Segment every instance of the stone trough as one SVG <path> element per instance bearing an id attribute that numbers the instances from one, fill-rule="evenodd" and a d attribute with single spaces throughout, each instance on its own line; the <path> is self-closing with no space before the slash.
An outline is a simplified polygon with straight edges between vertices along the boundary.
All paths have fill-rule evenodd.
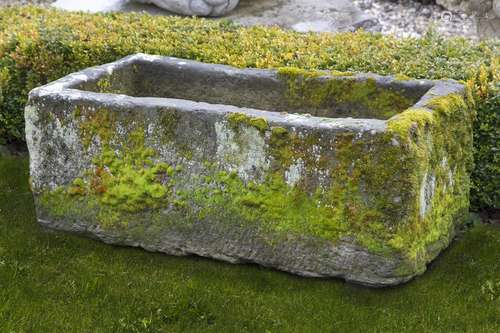
<path id="1" fill-rule="evenodd" d="M 111 244 L 134 246 L 175 255 L 198 255 L 236 263 L 256 263 L 304 276 L 341 278 L 370 286 L 386 286 L 402 283 L 425 271 L 426 265 L 448 245 L 468 209 L 468 173 L 471 163 L 471 120 L 463 97 L 464 87 L 453 81 L 411 80 L 407 78 L 331 72 L 310 72 L 288 68 L 275 70 L 241 69 L 173 58 L 137 54 L 112 63 L 78 72 L 32 91 L 26 109 L 26 132 L 30 155 L 31 182 L 39 222 L 45 227 L 84 234 Z"/>

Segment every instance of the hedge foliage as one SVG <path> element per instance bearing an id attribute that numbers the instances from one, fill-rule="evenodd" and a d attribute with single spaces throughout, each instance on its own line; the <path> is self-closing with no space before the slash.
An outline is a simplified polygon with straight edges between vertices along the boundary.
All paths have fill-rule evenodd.
<path id="1" fill-rule="evenodd" d="M 244 67 L 268 68 L 290 66 L 307 69 L 323 69 L 384 74 L 400 74 L 415 78 L 439 79 L 450 78 L 467 82 L 471 94 L 470 102 L 475 104 L 478 114 L 475 128 L 476 166 L 473 176 L 472 204 L 475 208 L 500 207 L 500 129 L 499 72 L 499 42 L 474 43 L 463 39 L 445 39 L 431 32 L 421 39 L 401 39 L 362 32 L 333 34 L 302 34 L 269 27 L 240 27 L 229 22 L 201 19 L 151 16 L 138 14 L 96 14 L 70 13 L 32 7 L 0 9 L 0 143 L 24 140 L 23 107 L 30 89 L 86 67 L 109 62 L 136 52 L 165 55 Z"/>

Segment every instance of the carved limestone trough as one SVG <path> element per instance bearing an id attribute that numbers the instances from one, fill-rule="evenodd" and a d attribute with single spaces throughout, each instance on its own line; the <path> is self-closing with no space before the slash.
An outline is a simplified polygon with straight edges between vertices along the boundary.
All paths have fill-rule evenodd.
<path id="1" fill-rule="evenodd" d="M 402 283 L 425 271 L 426 265 L 447 246 L 468 210 L 469 169 L 471 164 L 471 119 L 463 97 L 464 87 L 453 81 L 432 81 L 332 72 L 310 72 L 288 68 L 275 70 L 241 69 L 173 58 L 137 54 L 109 64 L 84 70 L 31 91 L 26 109 L 26 132 L 30 153 L 31 182 L 39 222 L 45 227 L 85 234 L 111 244 L 128 245 L 175 255 L 194 254 L 236 263 L 256 263 L 305 276 L 318 277 L 337 277 L 371 286 L 384 286 Z"/>

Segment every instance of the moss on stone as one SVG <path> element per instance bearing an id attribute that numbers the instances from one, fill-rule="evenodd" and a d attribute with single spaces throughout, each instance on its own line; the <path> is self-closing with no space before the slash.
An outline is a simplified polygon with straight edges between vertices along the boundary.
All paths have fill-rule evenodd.
<path id="1" fill-rule="evenodd" d="M 199 218 L 209 217 L 229 221 L 243 221 L 250 226 L 258 223 L 268 234 L 288 234 L 318 236 L 334 241 L 348 228 L 347 224 L 342 224 L 341 220 L 333 218 L 329 212 L 329 208 L 321 204 L 321 192 L 310 195 L 298 188 L 292 188 L 287 185 L 280 174 L 270 174 L 264 183 L 250 183 L 246 184 L 234 173 L 220 172 L 211 179 L 209 186 L 202 186 L 196 190 L 193 197 L 196 204 L 200 205 Z"/>
<path id="2" fill-rule="evenodd" d="M 423 264 L 436 254 L 434 253 L 448 244 L 455 228 L 462 223 L 468 211 L 469 189 L 469 172 L 472 165 L 472 154 L 471 113 L 461 95 L 452 95 L 433 99 L 426 104 L 427 109 L 410 109 L 390 120 L 388 124 L 389 129 L 404 146 L 408 155 L 412 157 L 415 171 L 412 176 L 413 187 L 418 188 L 421 192 L 416 194 L 416 201 L 413 207 L 413 212 L 407 218 L 407 222 L 397 226 L 397 230 L 390 243 L 394 248 L 405 249 L 409 257 Z"/>
<path id="3" fill-rule="evenodd" d="M 407 81 L 412 79 L 412 78 L 404 74 L 400 73 L 399 73 L 394 76 L 394 77 L 396 80 L 403 81 Z"/>
<path id="4" fill-rule="evenodd" d="M 85 189 L 86 185 L 83 179 L 79 178 L 76 178 L 72 183 L 70 187 L 67 190 L 68 194 L 73 195 L 85 195 L 86 191 Z"/>
<path id="5" fill-rule="evenodd" d="M 287 95 L 291 106 L 298 108 L 328 109 L 326 114 L 314 114 L 318 116 L 335 117 L 341 108 L 348 108 L 350 111 L 348 116 L 387 119 L 411 106 L 414 101 L 400 93 L 391 89 L 379 87 L 374 79 L 370 78 L 360 80 L 351 78 L 327 77 L 328 73 L 319 71 L 308 71 L 300 69 L 288 68 L 283 68 L 278 71 L 280 76 L 286 83 L 288 87 Z M 319 110 L 313 111 L 318 113 Z"/>
<path id="6" fill-rule="evenodd" d="M 175 137 L 176 132 L 180 118 L 180 117 L 175 109 L 166 109 L 162 111 L 160 117 L 160 124 L 159 122 L 160 129 L 160 133 L 162 137 L 162 142 L 167 143 L 172 142 Z"/>
<path id="7" fill-rule="evenodd" d="M 286 129 L 282 127 L 271 127 L 271 135 L 269 140 L 269 144 L 271 151 L 271 155 L 280 163 L 281 167 L 286 167 L 290 166 L 293 161 L 293 157 L 298 157 L 294 152 L 292 142 L 295 137 L 294 133 L 291 133 Z"/>
<path id="8" fill-rule="evenodd" d="M 260 180 L 243 179 L 235 172 L 225 171 L 220 164 L 212 160 L 203 164 L 203 175 L 189 180 L 190 186 L 183 186 L 182 165 L 172 166 L 157 161 L 157 152 L 146 144 L 144 126 L 137 118 L 120 127 L 126 129 L 128 138 L 119 147 L 114 145 L 113 138 L 117 133 L 116 116 L 108 112 L 92 112 L 81 110 L 77 117 L 83 143 L 97 142 L 100 150 L 93 161 L 93 166 L 68 186 L 43 194 L 42 202 L 57 217 L 69 212 L 73 216 L 87 216 L 93 212 L 96 223 L 109 228 L 123 227 L 135 221 L 158 224 L 158 228 L 174 224 L 187 229 L 193 221 L 236 224 L 241 227 L 257 227 L 262 236 L 305 237 L 321 242 L 335 243 L 342 239 L 353 240 L 368 251 L 384 255 L 396 253 L 408 259 L 408 270 L 421 271 L 434 250 L 446 246 L 453 229 L 468 206 L 468 173 L 462 162 L 470 158 L 470 122 L 464 121 L 469 115 L 461 96 L 451 96 L 444 99 L 431 100 L 423 109 L 409 109 L 388 121 L 388 131 L 383 133 L 339 133 L 332 135 L 308 129 L 287 128 L 270 125 L 265 119 L 238 113 L 228 114 L 225 119 L 234 135 L 234 144 L 241 144 L 242 126 L 255 128 L 272 163 Z M 167 141 L 173 140 L 179 118 L 171 111 L 165 114 L 159 127 Z M 300 166 L 301 175 L 297 181 L 290 182 L 289 175 L 292 166 Z M 311 181 L 318 172 L 328 179 L 322 183 Z M 167 216 L 171 212 L 176 216 L 175 222 Z"/>
<path id="9" fill-rule="evenodd" d="M 74 110 L 73 115 L 79 124 L 80 136 L 82 143 L 85 149 L 88 149 L 94 140 L 97 139 L 103 142 L 109 142 L 113 137 L 115 133 L 114 122 L 115 124 L 116 119 L 115 115 L 109 110 L 105 108 L 100 108 L 94 112 L 88 112 L 78 105 Z"/>
<path id="10" fill-rule="evenodd" d="M 114 92 L 113 85 L 112 85 L 110 77 L 105 77 L 101 79 L 96 83 L 99 92 L 102 93 L 112 93 Z"/>
<path id="11" fill-rule="evenodd" d="M 237 130 L 241 125 L 245 125 L 253 127 L 257 129 L 261 132 L 265 132 L 269 127 L 268 123 L 264 118 L 260 117 L 251 117 L 243 113 L 235 112 L 236 113 L 231 113 L 226 116 L 226 118 L 229 122 L 232 128 Z"/>
<path id="12" fill-rule="evenodd" d="M 51 191 L 45 191 L 42 195 L 42 202 L 46 208 L 57 216 L 63 211 L 70 209 L 72 215 L 79 214 L 78 210 L 96 211 L 98 222 L 104 227 L 116 227 L 127 221 L 127 215 L 168 206 L 168 198 L 172 190 L 173 183 L 172 179 L 177 169 L 163 162 L 155 162 L 156 151 L 145 144 L 145 131 L 143 126 L 137 125 L 126 134 L 127 139 L 120 148 L 116 149 L 112 142 L 113 137 L 117 132 L 117 125 L 116 118 L 112 112 L 107 110 L 99 110 L 95 112 L 79 112 L 83 119 L 79 125 L 82 142 L 87 148 L 92 141 L 99 137 L 99 153 L 92 159 L 92 167 L 84 171 L 80 178 L 74 179 L 70 185 L 61 187 Z M 87 207 L 78 209 L 75 207 Z"/>
<path id="13" fill-rule="evenodd" d="M 156 135 L 160 138 L 159 142 L 163 145 L 169 145 L 173 147 L 177 155 L 187 160 L 193 159 L 193 146 L 189 143 L 181 143 L 177 140 L 178 132 L 177 132 L 181 118 L 180 112 L 173 108 L 160 109 L 159 122 L 155 127 L 155 131 Z"/>
<path id="14" fill-rule="evenodd" d="M 272 127 L 269 142 L 269 155 L 277 159 L 279 163 L 271 169 L 262 182 L 244 182 L 236 173 L 218 172 L 215 166 L 209 166 L 211 176 L 206 177 L 190 197 L 193 201 L 189 207 L 200 207 L 197 219 L 214 219 L 218 221 L 239 221 L 249 225 L 256 224 L 268 234 L 294 235 L 296 237 L 311 237 L 329 242 L 335 242 L 344 237 L 354 238 L 363 246 L 374 252 L 385 253 L 393 251 L 387 242 L 391 237 L 390 227 L 399 219 L 404 217 L 406 206 L 394 203 L 393 198 L 398 196 L 407 201 L 410 195 L 398 192 L 400 182 L 405 181 L 409 165 L 401 162 L 401 148 L 390 145 L 390 137 L 383 135 L 370 139 L 370 134 L 359 138 L 352 134 L 338 135 L 332 147 L 329 142 L 324 143 L 329 149 L 333 148 L 338 159 L 335 167 L 327 168 L 317 158 L 321 137 L 313 133 L 298 135 L 280 127 Z M 332 181 L 328 186 L 320 186 L 309 183 L 305 178 L 293 185 L 286 183 L 286 172 L 290 165 L 299 160 L 304 163 L 305 175 L 323 170 L 328 173 Z M 374 149 L 381 150 L 377 157 L 372 157 L 368 152 Z M 366 193 L 378 193 L 377 198 L 370 196 Z M 391 166 L 402 165 L 402 171 Z"/>
<path id="15" fill-rule="evenodd" d="M 433 110 L 438 112 L 439 115 L 453 116 L 457 116 L 457 113 L 461 110 L 468 110 L 467 104 L 462 96 L 456 94 L 452 94 L 452 95 L 434 98 L 427 102 L 426 106 Z M 464 114 L 459 113 L 464 116 L 464 120 L 471 120 L 472 115 L 472 111 Z"/>
<path id="16" fill-rule="evenodd" d="M 100 140 L 102 151 L 93 159 L 93 166 L 68 186 L 44 193 L 42 202 L 57 216 L 64 216 L 63 211 L 73 216 L 94 210 L 96 222 L 107 228 L 123 227 L 137 218 L 137 214 L 149 211 L 153 212 L 170 207 L 184 213 L 178 223 L 188 225 L 190 221 L 212 219 L 229 223 L 236 220 L 248 226 L 255 225 L 272 234 L 310 237 L 334 243 L 343 237 L 355 238 L 362 245 L 376 252 L 389 252 L 384 226 L 403 214 L 383 200 L 377 203 L 372 202 L 373 198 L 366 198 L 365 192 L 376 190 L 385 191 L 384 185 L 394 176 L 386 165 L 366 152 L 374 147 L 381 150 L 379 157 L 385 159 L 391 166 L 400 155 L 400 151 L 387 143 L 387 138 L 382 136 L 369 139 L 370 135 L 359 137 L 352 135 L 340 135 L 335 138 L 335 153 L 338 157 L 336 167 L 329 166 L 317 158 L 319 150 L 331 149 L 331 143 L 315 133 L 296 133 L 281 127 L 269 127 L 266 121 L 266 132 L 259 131 L 267 140 L 268 155 L 276 159 L 277 164 L 266 175 L 262 182 L 245 182 L 234 173 L 223 172 L 213 163 L 206 163 L 206 174 L 196 186 L 176 192 L 175 187 L 179 170 L 163 163 L 154 162 L 156 152 L 145 146 L 144 128 L 138 125 L 128 134 L 129 140 L 118 150 L 113 147 L 112 141 Z M 329 186 L 322 187 L 303 180 L 294 185 L 287 184 L 286 172 L 290 166 L 300 160 L 304 163 L 305 174 L 329 170 L 332 181 Z M 229 121 L 234 125 L 236 140 L 241 125 L 256 127 L 251 117 L 233 114 Z M 82 132 L 93 126 L 82 124 Z M 95 121 L 93 117 L 84 117 L 89 122 Z M 109 129 L 117 130 L 111 121 Z M 395 194 L 387 193 L 389 199 Z M 398 187 L 390 186 L 389 191 Z M 358 161 L 353 167 L 352 161 Z"/>
<path id="17" fill-rule="evenodd" d="M 422 108 L 413 108 L 395 116 L 388 121 L 388 127 L 389 131 L 397 134 L 403 139 L 410 139 L 412 132 L 415 132 L 418 128 L 423 128 L 432 124 L 434 120 L 434 117 L 431 110 Z"/>

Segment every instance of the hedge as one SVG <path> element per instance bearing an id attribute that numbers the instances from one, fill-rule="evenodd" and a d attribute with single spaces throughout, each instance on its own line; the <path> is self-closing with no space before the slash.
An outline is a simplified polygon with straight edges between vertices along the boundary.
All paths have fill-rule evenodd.
<path id="1" fill-rule="evenodd" d="M 156 16 L 137 14 L 100 14 L 70 13 L 33 7 L 19 7 L 0 10 L 0 144 L 24 141 L 23 107 L 32 88 L 86 67 L 113 61 L 126 55 L 138 52 L 171 56 L 243 67 L 272 68 L 290 66 L 306 69 L 317 69 L 356 72 L 372 72 L 384 75 L 393 74 L 415 78 L 439 79 L 450 78 L 466 82 L 469 88 L 469 101 L 477 111 L 475 127 L 475 169 L 472 176 L 472 208 L 500 208 L 500 146 L 499 55 L 500 43 L 496 41 L 476 43 L 459 38 L 446 39 L 432 32 L 420 39 L 401 39 L 363 32 L 332 34 L 303 34 L 272 27 L 240 27 L 228 21 Z"/>

